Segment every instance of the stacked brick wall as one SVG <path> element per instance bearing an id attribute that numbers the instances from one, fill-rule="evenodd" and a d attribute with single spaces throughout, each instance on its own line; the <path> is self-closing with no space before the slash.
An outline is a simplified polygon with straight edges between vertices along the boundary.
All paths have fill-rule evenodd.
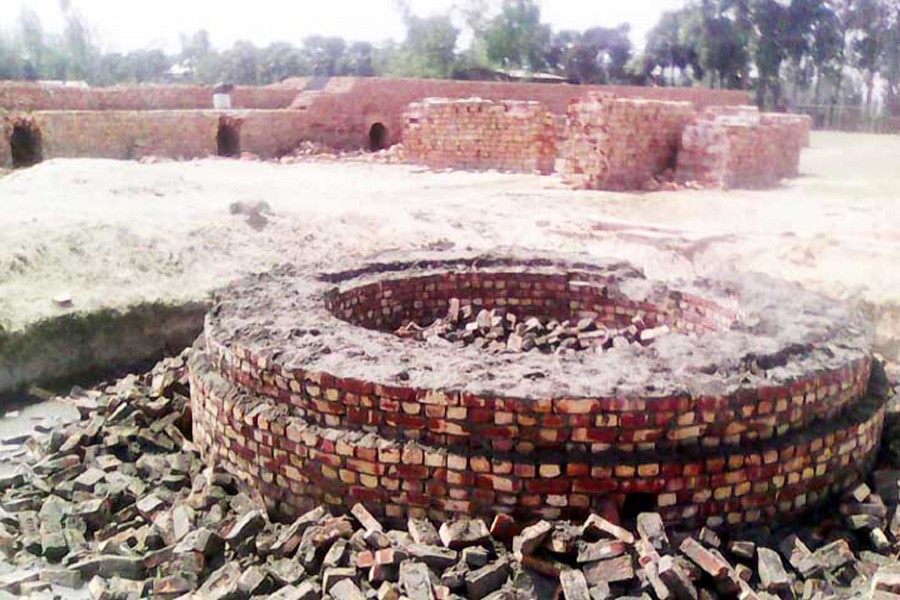
<path id="1" fill-rule="evenodd" d="M 31 120 L 24 116 L 18 115 L 16 116 L 4 115 L 0 112 L 0 168 L 8 168 L 12 167 L 12 151 L 10 139 L 13 132 L 13 126 L 18 125 L 30 125 Z"/>
<path id="2" fill-rule="evenodd" d="M 238 86 L 231 92 L 232 106 L 236 109 L 254 109 L 265 110 L 286 109 L 297 95 L 297 88 Z"/>
<path id="3" fill-rule="evenodd" d="M 789 142 L 799 145 L 801 147 L 810 147 L 810 135 L 812 127 L 812 119 L 807 115 L 780 113 L 764 113 L 762 116 L 763 123 L 773 124 L 788 129 L 790 132 Z"/>
<path id="4" fill-rule="evenodd" d="M 279 157 L 287 154 L 299 147 L 304 140 L 310 139 L 306 134 L 308 122 L 304 115 L 296 111 L 282 110 L 260 110 L 243 113 L 235 116 L 240 123 L 241 150 L 266 158 Z"/>
<path id="5" fill-rule="evenodd" d="M 620 98 L 604 94 L 594 94 L 585 99 L 575 100 L 569 105 L 566 134 L 561 155 L 564 161 L 563 179 L 577 188 L 613 190 L 639 189 L 652 178 L 674 167 L 682 132 L 685 124 L 695 113 L 691 103 Z"/>
<path id="6" fill-rule="evenodd" d="M 336 148 L 353 149 L 368 147 L 370 128 L 378 122 L 386 128 L 386 141 L 390 144 L 400 143 L 403 126 L 403 115 L 410 103 L 430 97 L 462 98 L 479 97 L 499 102 L 504 99 L 538 101 L 556 116 L 564 114 L 570 98 L 584 96 L 592 90 L 608 89 L 624 96 L 687 100 L 698 106 L 747 103 L 748 95 L 742 92 L 694 89 L 580 86 L 517 83 L 368 78 L 332 78 L 323 91 L 301 91 L 306 80 L 291 81 L 282 86 L 254 87 L 238 87 L 231 93 L 234 109 L 285 109 L 293 105 L 295 110 L 284 110 L 291 115 L 282 117 L 277 125 L 291 128 L 287 131 L 271 128 L 271 133 L 280 138 L 279 143 L 265 145 L 286 152 L 308 139 Z M 85 88 L 11 82 L 0 84 L 0 113 L 7 112 L 11 118 L 26 118 L 29 112 L 78 111 L 143 111 L 144 118 L 153 121 L 153 111 L 206 110 L 212 107 L 212 89 L 204 86 L 122 86 L 110 88 Z M 57 148 L 80 148 L 78 140 L 57 139 L 53 142 Z M 198 148 L 191 142 L 191 146 L 178 148 L 171 156 L 197 155 Z M 114 123 L 109 127 L 113 132 L 122 128 Z M 295 141 L 294 146 L 288 149 L 284 144 Z M 123 118 L 113 114 L 112 121 Z M 127 158 L 124 152 L 116 158 Z"/>
<path id="7" fill-rule="evenodd" d="M 418 103 L 412 103 L 404 116 L 403 138 L 405 155 L 409 160 L 436 168 L 491 169 L 548 174 L 554 172 L 556 157 L 556 134 L 551 115 L 538 102 L 516 101 L 497 102 L 474 98 L 463 100 L 427 99 Z"/>
<path id="8" fill-rule="evenodd" d="M 441 402 L 465 408 L 447 413 L 419 410 L 403 404 L 427 397 L 427 390 L 411 388 L 389 389 L 361 381 L 310 372 L 281 373 L 274 365 L 258 368 L 266 361 L 252 351 L 208 338 L 209 353 L 218 370 L 239 387 L 293 406 L 314 424 L 374 430 L 388 437 L 399 437 L 440 445 L 471 445 L 500 451 L 581 447 L 585 451 L 607 444 L 622 450 L 662 450 L 702 441 L 707 446 L 725 446 L 768 439 L 776 434 L 804 427 L 819 419 L 833 417 L 866 392 L 871 362 L 859 359 L 836 369 L 796 378 L 787 383 L 712 397 L 695 398 L 688 395 L 654 400 L 607 398 L 529 400 L 452 393 Z M 573 313 L 597 313 L 607 326 L 630 322 L 637 316 L 650 327 L 666 325 L 676 331 L 713 332 L 729 325 L 734 316 L 726 309 L 689 295 L 640 303 L 596 293 L 604 287 L 588 285 L 571 290 L 566 277 L 495 273 L 484 275 L 475 273 L 464 276 L 441 275 L 365 285 L 326 299 L 326 307 L 343 319 L 364 327 L 390 331 L 406 321 L 429 322 L 446 311 L 450 294 L 488 309 L 500 306 L 527 306 L 529 311 L 563 320 Z M 368 397 L 365 403 L 351 401 L 355 394 Z"/>
<path id="9" fill-rule="evenodd" d="M 616 455 L 608 452 L 480 453 L 466 447 L 436 447 L 415 442 L 389 439 L 361 430 L 351 431 L 312 425 L 267 398 L 243 394 L 209 369 L 200 353 L 193 362 L 191 383 L 194 441 L 208 461 L 214 459 L 260 492 L 272 511 L 291 518 L 322 502 L 345 509 L 361 501 L 377 515 L 397 524 L 412 515 L 444 520 L 458 515 L 508 513 L 530 518 L 556 518 L 581 515 L 590 510 L 599 510 L 606 498 L 643 494 L 654 498 L 658 511 L 667 522 L 695 526 L 716 519 L 735 526 L 790 516 L 859 481 L 879 442 L 885 407 L 875 403 L 863 403 L 841 418 L 798 436 L 788 436 L 763 445 L 743 447 L 727 452 Z M 410 400 L 424 409 L 468 410 L 467 405 L 450 405 L 437 401 Z"/>
<path id="10" fill-rule="evenodd" d="M 792 113 L 791 116 L 796 117 L 799 123 L 798 127 L 801 132 L 804 147 L 809 147 L 812 143 L 810 138 L 814 123 L 813 119 L 811 116 L 804 114 L 798 114 Z"/>
<path id="11" fill-rule="evenodd" d="M 135 159 L 152 155 L 182 158 L 205 156 L 216 153 L 215 141 L 218 121 L 217 117 L 211 113 L 172 111 L 155 111 L 151 114 L 133 111 L 67 111 L 61 112 L 32 113 L 33 123 L 41 131 L 44 159 L 63 157 L 84 157 L 122 159 Z"/>
<path id="12" fill-rule="evenodd" d="M 125 159 L 135 159 L 148 156 L 162 156 L 176 158 L 199 158 L 217 154 L 217 134 L 222 113 L 213 111 L 52 111 L 21 114 L 0 114 L 0 166 L 9 166 L 11 162 L 9 138 L 14 124 L 25 121 L 41 133 L 44 159 L 67 157 L 83 157 Z M 229 112 L 228 122 L 235 124 L 239 132 L 241 150 L 267 158 L 284 155 L 296 148 L 304 139 L 303 115 L 294 111 L 263 111 Z"/>
<path id="13" fill-rule="evenodd" d="M 714 105 L 729 105 L 746 103 L 750 96 L 745 92 L 691 88 L 652 88 L 617 86 L 581 86 L 520 83 L 376 78 L 331 78 L 323 96 L 340 101 L 348 109 L 341 112 L 345 118 L 352 119 L 361 113 L 366 116 L 379 112 L 391 116 L 395 130 L 399 132 L 402 114 L 408 104 L 429 97 L 463 98 L 480 97 L 497 101 L 509 99 L 538 101 L 555 114 L 564 114 L 569 99 L 586 95 L 589 91 L 602 91 L 628 97 L 692 102 L 698 108 Z M 212 107 L 212 88 L 208 86 L 178 85 L 143 85 L 94 88 L 21 82 L 1 82 L 0 87 L 0 110 L 32 111 L 37 110 L 161 110 L 206 109 Z M 261 87 L 237 86 L 231 94 L 234 108 L 253 109 L 287 108 L 307 83 L 306 79 L 298 78 L 281 85 Z"/>
<path id="14" fill-rule="evenodd" d="M 706 185 L 729 187 L 758 188 L 775 186 L 782 178 L 798 176 L 801 148 L 808 143 L 810 122 L 804 116 L 769 113 L 760 113 L 753 106 L 738 110 L 708 109 L 685 126 L 678 158 L 678 178 L 685 181 L 696 181 Z"/>
<path id="15" fill-rule="evenodd" d="M 540 401 L 454 393 L 434 395 L 423 389 L 378 386 L 368 382 L 303 371 L 281 375 L 276 368 L 259 367 L 267 361 L 244 349 L 230 350 L 210 340 L 211 358 L 227 380 L 261 396 L 275 398 L 304 416 L 312 424 L 374 431 L 385 437 L 413 440 L 438 446 L 450 445 L 497 452 L 578 449 L 582 450 L 663 451 L 694 444 L 722 448 L 769 439 L 792 430 L 799 430 L 821 419 L 834 417 L 866 393 L 870 362 L 859 361 L 825 373 L 799 377 L 786 384 L 712 397 L 697 398 L 684 395 L 648 400 L 610 397 L 581 399 L 549 398 Z M 451 408 L 424 407 L 431 403 Z"/>
<path id="16" fill-rule="evenodd" d="M 737 313 L 718 296 L 701 297 L 684 290 L 646 289 L 637 304 L 619 292 L 613 271 L 593 271 L 581 266 L 557 274 L 500 269 L 484 256 L 471 271 L 435 273 L 425 257 L 412 262 L 428 274 L 422 277 L 399 276 L 391 263 L 326 276 L 322 287 L 296 287 L 297 275 L 291 271 L 246 283 L 255 291 L 291 289 L 290 300 L 272 305 L 265 294 L 252 303 L 224 301 L 209 319 L 191 363 L 194 440 L 203 453 L 263 493 L 273 510 L 291 517 L 322 501 L 344 509 L 359 501 L 390 522 L 423 515 L 441 519 L 463 514 L 511 513 L 524 518 L 578 517 L 612 499 L 623 507 L 631 499 L 652 503 L 667 522 L 691 525 L 714 523 L 744 524 L 790 516 L 860 481 L 878 446 L 884 413 L 883 400 L 867 397 L 871 358 L 860 348 L 827 363 L 793 363 L 784 374 L 735 388 L 723 381 L 711 391 L 663 384 L 650 394 L 618 388 L 611 394 L 503 393 L 500 382 L 480 389 L 444 387 L 435 380 L 385 378 L 398 351 L 406 357 L 403 368 L 417 371 L 414 347 L 364 335 L 371 328 L 386 338 L 398 322 L 441 314 L 451 296 L 480 307 L 513 307 L 559 317 L 596 312 L 605 323 L 625 322 L 637 317 L 710 336 L 725 335 Z M 260 328 L 256 319 L 246 320 L 250 305 L 268 317 L 282 305 L 297 314 L 288 338 Z M 386 344 L 377 354 L 378 377 L 370 381 L 366 370 L 347 366 L 364 363 L 373 343 Z M 343 348 L 350 354 L 306 367 L 322 347 Z M 364 338 L 358 349 L 342 335 L 351 329 Z M 424 365 L 433 363 L 435 349 L 422 348 Z M 252 331 L 251 339 L 240 339 L 239 331 Z M 272 344 L 273 334 L 289 345 Z M 645 369 L 639 361 L 626 368 Z"/>
<path id="17" fill-rule="evenodd" d="M 171 85 L 144 85 L 103 87 L 97 88 L 17 82 L 2 82 L 0 86 L 0 110 L 25 111 L 80 110 L 84 111 L 105 110 L 167 110 L 212 109 L 213 89 L 207 86 Z M 287 108 L 298 92 L 297 88 L 238 86 L 231 93 L 233 107 L 239 109 L 276 109 Z"/>
<path id="18" fill-rule="evenodd" d="M 387 128 L 390 144 L 402 142 L 403 114 L 410 103 L 433 97 L 459 99 L 476 97 L 499 102 L 506 100 L 522 100 L 539 102 L 555 115 L 565 115 L 570 99 L 586 97 L 591 92 L 613 93 L 621 97 L 690 102 L 698 108 L 714 105 L 746 104 L 750 98 L 748 93 L 730 90 L 709 90 L 698 88 L 656 88 L 617 86 L 550 85 L 546 84 L 413 79 L 362 78 L 356 79 L 333 78 L 325 92 L 317 95 L 306 92 L 302 105 L 310 116 L 310 138 L 338 148 L 357 148 L 366 146 L 369 128 L 375 123 L 381 123 Z"/>

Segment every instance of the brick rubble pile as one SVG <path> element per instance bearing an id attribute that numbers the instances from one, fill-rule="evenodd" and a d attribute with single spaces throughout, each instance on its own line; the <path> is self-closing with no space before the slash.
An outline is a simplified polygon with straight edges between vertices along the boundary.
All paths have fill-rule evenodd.
<path id="1" fill-rule="evenodd" d="M 536 102 L 506 100 L 498 102 L 476 98 L 457 100 L 430 98 L 423 101 L 410 104 L 404 115 L 403 141 L 405 154 L 408 160 L 435 168 L 486 169 L 547 174 L 554 172 L 557 153 L 555 128 L 552 117 L 542 105 Z"/>
<path id="2" fill-rule="evenodd" d="M 809 119 L 803 116 L 760 112 L 754 107 L 713 107 L 698 115 L 685 126 L 678 158 L 677 174 L 679 180 L 697 182 L 703 185 L 730 188 L 763 188 L 775 186 L 782 178 L 798 176 L 801 149 L 809 140 Z"/>
<path id="3" fill-rule="evenodd" d="M 405 162 L 403 144 L 396 144 L 384 149 L 372 152 L 367 150 L 342 150 L 311 141 L 305 140 L 289 154 L 276 160 L 281 164 L 294 164 L 310 162 L 335 162 L 340 161 L 391 164 L 397 164 Z"/>
<path id="4" fill-rule="evenodd" d="M 0 549 L 10 566 L 0 578 L 0 594 L 12 597 L 69 597 L 86 589 L 93 598 L 131 598 L 396 600 L 565 598 L 571 600 L 642 598 L 662 600 L 741 599 L 876 597 L 887 600 L 900 598 L 900 519 L 896 471 L 877 471 L 873 488 L 863 484 L 853 489 L 832 509 L 790 529 L 772 530 L 765 527 L 740 531 L 706 527 L 691 532 L 666 529 L 659 514 L 640 511 L 631 522 L 622 522 L 612 506 L 579 522 L 543 520 L 520 522 L 504 514 L 487 521 L 464 517 L 437 523 L 415 516 L 392 528 L 358 504 L 338 516 L 319 506 L 284 525 L 270 520 L 258 496 L 246 493 L 238 480 L 217 467 L 204 465 L 190 437 L 184 356 L 164 361 L 145 376 L 130 376 L 97 390 L 75 392 L 65 400 L 78 408 L 81 419 L 63 427 L 38 426 L 33 434 L 4 440 L 7 450 L 15 440 L 18 469 L 0 477 Z"/>
<path id="5" fill-rule="evenodd" d="M 561 154 L 564 160 L 563 179 L 574 187 L 584 189 L 622 190 L 642 189 L 649 181 L 675 167 L 676 156 L 684 124 L 695 114 L 691 103 L 618 98 L 612 95 L 595 93 L 584 99 L 576 99 L 569 104 L 566 135 Z"/>
<path id="6" fill-rule="evenodd" d="M 647 345 L 661 335 L 667 334 L 670 330 L 669 326 L 648 327 L 642 317 L 634 317 L 629 325 L 617 328 L 606 327 L 598 321 L 599 314 L 584 314 L 579 318 L 561 321 L 551 318 L 527 317 L 521 318 L 505 308 L 483 309 L 476 311 L 472 303 L 463 303 L 457 297 L 449 300 L 447 315 L 437 319 L 427 326 L 411 321 L 394 332 L 399 336 L 437 344 L 435 337 L 462 346 L 473 345 L 493 353 L 508 352 L 514 353 L 536 351 L 547 354 L 570 354 L 580 351 L 590 351 L 600 353 L 613 348 Z"/>

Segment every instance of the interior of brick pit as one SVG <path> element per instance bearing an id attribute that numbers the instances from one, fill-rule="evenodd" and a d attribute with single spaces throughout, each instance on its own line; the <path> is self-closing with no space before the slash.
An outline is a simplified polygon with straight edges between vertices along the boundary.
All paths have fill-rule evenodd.
<path id="1" fill-rule="evenodd" d="M 741 92 L 334 78 L 323 85 L 233 89 L 231 111 L 211 109 L 211 89 L 183 85 L 84 90 L 0 83 L 1 161 L 17 171 L 0 179 L 6 210 L 0 243 L 0 334 L 0 381 L 7 415 L 0 422 L 0 593 L 67 597 L 488 598 L 888 598 L 900 595 L 899 526 L 894 372 L 897 282 L 885 274 L 898 247 L 886 183 L 860 194 L 852 174 L 891 152 L 895 140 L 837 138 L 810 130 L 805 120 L 756 112 Z M 879 286 L 867 268 L 835 269 L 836 254 L 849 250 L 878 265 Z M 373 153 L 342 158 L 291 154 L 304 143 Z M 846 160 L 840 148 L 850 143 L 878 148 Z M 12 404 L 11 389 L 42 403 Z"/>

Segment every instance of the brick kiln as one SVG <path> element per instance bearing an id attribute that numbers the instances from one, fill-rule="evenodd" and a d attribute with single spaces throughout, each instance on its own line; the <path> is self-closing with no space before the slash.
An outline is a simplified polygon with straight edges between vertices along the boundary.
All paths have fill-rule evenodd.
<path id="1" fill-rule="evenodd" d="M 879 443 L 884 407 L 867 392 L 871 366 L 869 323 L 848 308 L 786 283 L 761 276 L 737 275 L 668 284 L 649 279 L 629 264 L 574 257 L 506 252 L 481 254 L 417 254 L 383 258 L 344 270 L 310 273 L 289 267 L 247 278 L 224 290 L 210 313 L 190 365 L 194 438 L 202 453 L 262 492 L 272 510 L 291 517 L 319 503 L 348 508 L 359 501 L 388 521 L 416 515 L 444 519 L 457 515 L 503 512 L 526 518 L 576 517 L 614 501 L 626 514 L 655 509 L 672 525 L 745 524 L 789 516 L 859 482 Z M 533 347 L 510 343 L 511 335 L 531 336 Z M 402 338 L 409 330 L 435 332 Z"/>

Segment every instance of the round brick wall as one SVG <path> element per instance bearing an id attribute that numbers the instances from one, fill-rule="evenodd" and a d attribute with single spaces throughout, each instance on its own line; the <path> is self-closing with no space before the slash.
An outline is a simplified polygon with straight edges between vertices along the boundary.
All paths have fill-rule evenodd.
<path id="1" fill-rule="evenodd" d="M 881 401 L 866 397 L 871 365 L 869 324 L 847 308 L 793 286 L 764 277 L 731 275 L 713 279 L 671 283 L 654 282 L 628 264 L 543 255 L 525 257 L 510 251 L 499 253 L 388 257 L 348 269 L 311 274 L 287 267 L 240 281 L 222 293 L 209 315 L 191 365 L 195 441 L 204 453 L 262 491 L 274 510 L 289 516 L 321 502 L 347 507 L 360 500 L 384 518 L 510 512 L 526 518 L 578 516 L 613 499 L 621 506 L 654 506 L 668 522 L 690 524 L 719 520 L 734 524 L 791 514 L 858 480 L 878 444 L 883 416 Z M 451 297 L 478 308 L 503 308 L 524 315 L 562 320 L 589 317 L 609 328 L 639 322 L 646 327 L 668 326 L 673 332 L 648 344 L 617 348 L 598 354 L 487 353 L 476 348 L 401 339 L 391 332 L 408 321 L 426 324 L 446 313 Z"/>

